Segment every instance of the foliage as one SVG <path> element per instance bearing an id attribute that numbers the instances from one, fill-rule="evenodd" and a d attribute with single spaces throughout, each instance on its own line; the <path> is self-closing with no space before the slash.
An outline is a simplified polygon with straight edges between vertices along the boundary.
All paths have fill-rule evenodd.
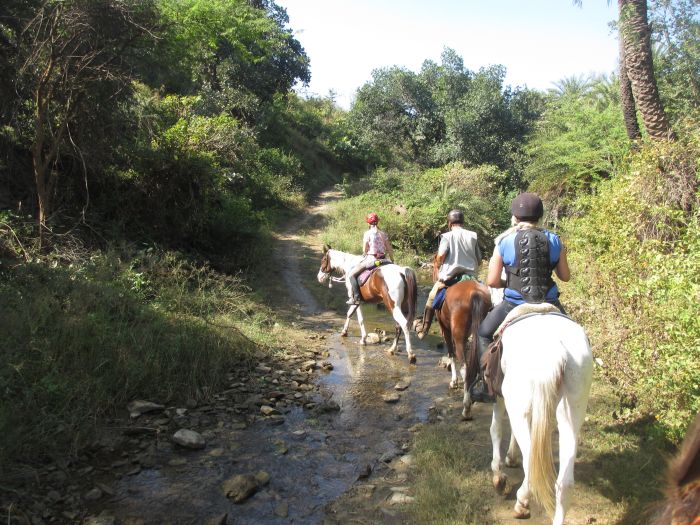
<path id="1" fill-rule="evenodd" d="M 657 45 L 654 60 L 655 69 L 664 105 L 672 121 L 688 120 L 697 124 L 700 120 L 700 10 L 697 2 L 692 0 L 651 0 L 650 5 L 650 17 L 654 40 Z"/>
<path id="2" fill-rule="evenodd" d="M 571 81 L 560 83 L 559 89 L 551 94 L 546 109 L 525 148 L 530 158 L 525 173 L 531 189 L 541 195 L 550 206 L 551 212 L 555 217 L 564 212 L 578 194 L 590 192 L 596 184 L 611 177 L 616 171 L 616 167 L 629 149 L 621 115 L 619 100 L 614 95 L 617 91 L 617 84 L 612 82 L 612 95 L 606 78 L 593 81 L 587 80 L 584 84 Z"/>
<path id="3" fill-rule="evenodd" d="M 596 194 L 579 198 L 578 203 L 580 216 L 566 221 L 563 228 L 570 248 L 570 259 L 577 276 L 572 285 L 563 287 L 566 301 L 587 326 L 596 353 L 605 363 L 604 373 L 617 389 L 631 414 L 653 413 L 659 430 L 675 440 L 680 439 L 686 427 L 700 408 L 700 260 L 700 228 L 698 222 L 698 133 L 684 144 L 647 144 L 614 178 L 599 185 Z"/>
<path id="4" fill-rule="evenodd" d="M 492 166 L 468 168 L 456 162 L 440 168 L 417 171 L 380 170 L 366 181 L 371 189 L 356 196 L 348 196 L 333 209 L 330 223 L 325 232 L 325 240 L 338 249 L 355 253 L 360 252 L 361 232 L 365 229 L 364 218 L 369 211 L 377 212 L 381 218 L 380 227 L 388 233 L 394 247 L 407 259 L 412 254 L 432 253 L 437 249 L 437 237 L 446 227 L 446 216 L 451 208 L 461 208 L 465 216 L 465 227 L 477 232 L 482 253 L 486 257 L 493 248 L 492 240 L 509 222 L 509 198 L 498 192 L 507 174 Z"/>
<path id="5" fill-rule="evenodd" d="M 484 68 L 475 73 L 464 68 L 462 59 L 452 49 L 445 49 L 440 66 L 430 60 L 424 63 L 419 74 L 397 67 L 380 69 L 373 72 L 373 80 L 359 89 L 349 116 L 351 128 L 359 144 L 374 151 L 380 164 L 389 167 L 403 167 L 415 162 L 422 166 L 438 166 L 453 162 L 461 162 L 471 166 L 490 163 L 511 174 L 506 180 L 512 189 L 519 187 L 522 168 L 522 143 L 543 108 L 540 94 L 530 91 L 504 87 L 505 70 L 501 65 Z"/>
<path id="6" fill-rule="evenodd" d="M 157 85 L 163 83 L 166 89 L 184 93 L 207 86 L 215 91 L 225 90 L 238 92 L 240 97 L 250 93 L 256 102 L 270 103 L 275 93 L 287 93 L 297 81 L 306 82 L 310 80 L 309 61 L 302 47 L 286 26 L 288 19 L 285 11 L 272 2 L 265 6 L 256 7 L 246 0 L 157 0 L 164 26 L 164 39 L 157 49 L 156 59 L 145 72 L 148 83 Z"/>

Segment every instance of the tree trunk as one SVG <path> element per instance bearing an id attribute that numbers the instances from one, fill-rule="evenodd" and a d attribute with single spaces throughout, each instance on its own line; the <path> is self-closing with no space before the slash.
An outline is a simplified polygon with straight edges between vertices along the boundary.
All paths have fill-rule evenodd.
<path id="1" fill-rule="evenodd" d="M 634 100 L 630 81 L 625 63 L 625 56 L 624 41 L 620 33 L 619 42 L 619 50 L 620 54 L 619 61 L 619 76 L 621 103 L 625 127 L 629 139 L 634 143 L 641 138 L 641 133 L 637 119 L 636 108 Z"/>
<path id="2" fill-rule="evenodd" d="M 639 110 L 646 130 L 650 137 L 657 139 L 675 139 L 674 135 L 662 105 L 654 75 L 651 46 L 650 31 L 647 16 L 647 7 L 646 0 L 618 0 L 619 10 L 620 33 L 624 43 L 624 53 L 626 70 L 630 81 L 635 102 Z"/>

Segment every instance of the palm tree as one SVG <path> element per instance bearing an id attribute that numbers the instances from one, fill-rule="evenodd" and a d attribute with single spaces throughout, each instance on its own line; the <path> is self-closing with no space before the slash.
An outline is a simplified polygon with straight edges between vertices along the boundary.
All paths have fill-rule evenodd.
<path id="1" fill-rule="evenodd" d="M 675 138 L 669 122 L 660 99 L 653 68 L 651 41 L 650 36 L 651 32 L 648 22 L 646 0 L 618 0 L 620 33 L 624 65 L 631 84 L 632 92 L 646 130 L 650 137 L 657 139 L 671 139 Z"/>
<path id="2" fill-rule="evenodd" d="M 673 140 L 675 136 L 662 106 L 654 73 L 651 44 L 651 32 L 648 21 L 646 0 L 618 0 L 620 37 L 620 81 L 621 97 L 628 136 L 633 140 L 639 137 L 634 106 L 638 108 L 647 133 L 654 139 L 666 139 Z M 574 4 L 580 7 L 583 0 L 573 0 Z M 625 90 L 630 87 L 633 98 Z"/>

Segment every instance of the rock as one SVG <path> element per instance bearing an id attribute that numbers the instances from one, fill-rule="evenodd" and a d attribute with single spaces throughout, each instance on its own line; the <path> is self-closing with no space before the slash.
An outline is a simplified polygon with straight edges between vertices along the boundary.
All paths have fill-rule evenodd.
<path id="1" fill-rule="evenodd" d="M 396 392 L 389 392 L 391 393 L 387 393 L 382 396 L 383 401 L 387 403 L 395 403 L 399 401 L 400 400 L 400 396 L 401 395 Z"/>
<path id="2" fill-rule="evenodd" d="M 98 482 L 94 485 L 98 488 L 105 494 L 109 496 L 114 496 L 115 492 L 113 488 L 103 483 Z"/>
<path id="3" fill-rule="evenodd" d="M 281 502 L 275 507 L 274 512 L 276 516 L 284 518 L 288 517 L 288 510 L 289 512 L 288 503 L 286 502 Z"/>
<path id="4" fill-rule="evenodd" d="M 262 373 L 266 374 L 272 371 L 272 368 L 268 366 L 261 364 L 256 367 L 256 371 L 262 372 Z"/>
<path id="5" fill-rule="evenodd" d="M 222 488 L 224 495 L 235 503 L 242 503 L 255 493 L 259 487 L 256 477 L 251 474 L 238 474 L 223 482 Z"/>
<path id="6" fill-rule="evenodd" d="M 315 410 L 320 413 L 328 413 L 333 412 L 340 411 L 340 407 L 338 403 L 332 400 L 328 400 L 318 405 Z"/>
<path id="7" fill-rule="evenodd" d="M 185 416 L 188 411 L 188 409 L 186 408 L 177 408 L 176 411 L 176 415 L 181 417 Z"/>
<path id="8" fill-rule="evenodd" d="M 369 477 L 371 475 L 372 471 L 372 466 L 369 464 L 365 464 L 365 466 L 361 468 L 358 474 L 358 479 L 365 479 Z"/>
<path id="9" fill-rule="evenodd" d="M 279 414 L 279 412 L 274 408 L 267 405 L 263 405 L 260 407 L 260 411 L 263 415 L 268 416 L 275 414 Z"/>
<path id="10" fill-rule="evenodd" d="M 94 487 L 83 495 L 83 498 L 87 501 L 95 501 L 99 500 L 102 496 L 103 494 L 100 488 Z"/>
<path id="11" fill-rule="evenodd" d="M 400 391 L 406 390 L 411 384 L 411 380 L 407 378 L 403 378 L 405 379 L 401 379 L 399 382 L 398 381 L 394 387 L 395 390 Z"/>
<path id="12" fill-rule="evenodd" d="M 228 513 L 223 514 L 211 517 L 205 520 L 203 525 L 226 525 L 227 523 Z"/>
<path id="13" fill-rule="evenodd" d="M 84 525 L 115 525 L 115 517 L 106 513 L 106 511 L 97 516 L 88 516 L 83 522 Z"/>
<path id="14" fill-rule="evenodd" d="M 334 369 L 334 368 L 333 364 L 328 361 L 323 361 L 321 365 L 321 369 L 325 371 L 330 371 Z"/>
<path id="15" fill-rule="evenodd" d="M 127 406 L 131 418 L 136 418 L 145 413 L 163 410 L 165 407 L 162 405 L 148 401 L 140 400 L 131 401 Z"/>
<path id="16" fill-rule="evenodd" d="M 402 492 L 394 492 L 389 500 L 389 505 L 397 505 L 411 503 L 415 500 L 415 498 L 406 494 Z"/>
<path id="17" fill-rule="evenodd" d="M 308 360 L 310 361 L 306 361 L 301 365 L 301 369 L 306 371 L 309 370 L 313 370 L 315 369 L 317 365 L 315 360 Z"/>
<path id="18" fill-rule="evenodd" d="M 255 479 L 260 487 L 264 486 L 268 484 L 270 480 L 270 476 L 267 472 L 263 471 L 259 471 L 259 472 L 255 474 Z"/>
<path id="19" fill-rule="evenodd" d="M 296 430 L 291 433 L 294 438 L 299 439 L 303 439 L 305 438 L 307 434 L 305 430 Z"/>
<path id="20" fill-rule="evenodd" d="M 180 429 L 173 435 L 172 440 L 177 444 L 183 447 L 191 449 L 203 449 L 206 445 L 206 440 L 198 433 L 188 429 Z"/>
<path id="21" fill-rule="evenodd" d="M 450 370 L 451 366 L 451 362 L 449 357 L 445 356 L 442 356 L 438 362 L 436 366 Z"/>
<path id="22" fill-rule="evenodd" d="M 381 339 L 381 337 L 379 334 L 372 332 L 367 333 L 366 342 L 368 344 L 376 344 L 380 343 Z"/>
<path id="23" fill-rule="evenodd" d="M 168 465 L 176 467 L 179 466 L 183 466 L 187 464 L 187 460 L 183 458 L 176 458 L 169 461 L 168 460 Z"/>

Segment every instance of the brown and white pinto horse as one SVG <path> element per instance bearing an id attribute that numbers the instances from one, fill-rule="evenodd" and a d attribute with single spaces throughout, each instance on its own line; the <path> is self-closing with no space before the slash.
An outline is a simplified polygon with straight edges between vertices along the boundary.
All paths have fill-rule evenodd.
<path id="1" fill-rule="evenodd" d="M 444 301 L 440 309 L 435 311 L 435 316 L 439 323 L 442 335 L 448 348 L 448 354 L 450 358 L 452 378 L 450 382 L 451 389 L 457 387 L 458 382 L 456 362 L 460 363 L 460 372 L 464 386 L 463 409 L 462 416 L 466 419 L 471 419 L 471 402 L 470 387 L 474 382 L 477 376 L 479 368 L 477 348 L 477 332 L 478 326 L 491 308 L 491 296 L 488 287 L 475 280 L 468 280 L 459 282 L 447 288 Z M 433 281 L 437 280 L 439 267 L 436 255 L 433 260 Z M 471 343 L 467 349 L 467 341 L 471 336 Z"/>
<path id="2" fill-rule="evenodd" d="M 416 276 L 412 269 L 394 264 L 387 264 L 382 266 L 371 274 L 370 278 L 360 288 L 363 302 L 374 303 L 383 303 L 396 322 L 395 339 L 387 353 L 396 353 L 401 332 L 405 333 L 406 349 L 410 363 L 416 363 L 416 358 L 412 348 L 409 328 L 415 316 L 417 296 L 417 281 Z M 320 283 L 324 283 L 334 271 L 338 271 L 345 275 L 361 261 L 363 257 L 331 249 L 326 244 L 317 278 Z M 365 346 L 367 335 L 360 306 L 352 305 L 348 309 L 341 335 L 346 336 L 351 316 L 356 312 L 361 334 L 360 344 Z"/>
<path id="3" fill-rule="evenodd" d="M 652 525 L 700 525 L 700 413 L 698 413 L 688 430 L 679 452 L 670 462 L 667 473 L 666 501 L 660 506 L 660 510 Z"/>

